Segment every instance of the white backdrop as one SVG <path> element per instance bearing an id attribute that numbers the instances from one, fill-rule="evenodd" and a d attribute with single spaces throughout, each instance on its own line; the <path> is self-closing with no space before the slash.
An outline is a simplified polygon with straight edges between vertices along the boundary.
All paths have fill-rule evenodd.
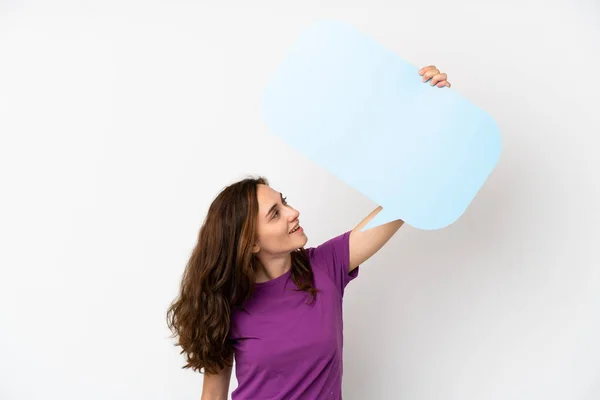
<path id="1" fill-rule="evenodd" d="M 263 174 L 299 209 L 311 246 L 351 228 L 377 205 L 295 153 L 268 132 L 259 112 L 262 90 L 289 45 L 305 27 L 320 18 L 336 18 L 351 23 L 418 67 L 432 63 L 448 74 L 453 88 L 494 116 L 503 134 L 503 152 L 498 166 L 463 217 L 445 230 L 426 232 L 406 226 L 367 264 L 346 292 L 344 399 L 471 400 L 594 400 L 600 398 L 600 286 L 599 227 L 600 181 L 598 172 L 600 8 L 595 0 L 446 1 L 414 2 L 353 1 L 253 2 L 157 1 L 4 1 L 0 1 L 0 398 L 10 400 L 49 399 L 200 399 L 202 375 L 181 368 L 183 361 L 165 324 L 165 309 L 177 293 L 180 277 L 208 206 L 221 187 L 248 174 Z"/>

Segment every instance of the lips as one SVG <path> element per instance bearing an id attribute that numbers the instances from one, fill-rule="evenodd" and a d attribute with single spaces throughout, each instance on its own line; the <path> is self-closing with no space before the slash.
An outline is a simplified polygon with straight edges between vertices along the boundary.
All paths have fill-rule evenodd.
<path id="1" fill-rule="evenodd" d="M 289 231 L 289 234 L 291 234 L 298 230 L 300 228 L 299 223 L 299 221 L 291 231 Z"/>

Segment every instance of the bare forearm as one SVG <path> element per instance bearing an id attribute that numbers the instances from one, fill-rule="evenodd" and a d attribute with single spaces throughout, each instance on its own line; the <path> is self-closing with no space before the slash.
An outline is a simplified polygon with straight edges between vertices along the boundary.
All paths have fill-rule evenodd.
<path id="1" fill-rule="evenodd" d="M 362 231 L 363 227 L 367 225 L 382 208 L 380 206 L 372 212 L 359 224 L 352 231 L 350 237 L 350 271 L 367 260 L 384 246 L 405 222 L 399 219 Z"/>
<path id="2" fill-rule="evenodd" d="M 228 394 L 227 392 L 223 393 L 216 393 L 204 391 L 203 392 L 200 400 L 227 400 L 228 398 Z"/>

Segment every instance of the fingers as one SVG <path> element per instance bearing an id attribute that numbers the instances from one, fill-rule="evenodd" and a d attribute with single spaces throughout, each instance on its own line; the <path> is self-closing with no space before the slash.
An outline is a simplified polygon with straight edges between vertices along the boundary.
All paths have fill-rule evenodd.
<path id="1" fill-rule="evenodd" d="M 441 82 L 446 80 L 447 78 L 447 74 L 445 73 L 437 73 L 431 77 L 431 82 L 429 83 L 433 86 L 436 85 Z"/>
<path id="2" fill-rule="evenodd" d="M 426 82 L 431 80 L 430 85 L 439 87 L 437 88 L 446 87 L 451 88 L 451 84 L 447 80 L 447 73 L 440 73 L 439 69 L 437 69 L 434 65 L 430 65 L 424 67 L 419 70 L 419 74 L 423 76 L 422 82 Z"/>
<path id="3" fill-rule="evenodd" d="M 419 70 L 419 74 L 422 75 L 426 72 L 432 69 L 436 69 L 434 65 L 429 65 L 424 67 Z"/>
<path id="4" fill-rule="evenodd" d="M 427 66 L 423 68 L 419 71 L 419 74 L 423 76 L 422 82 L 426 82 L 427 81 L 437 74 L 441 73 L 440 72 L 435 66 L 431 65 L 432 66 Z"/>

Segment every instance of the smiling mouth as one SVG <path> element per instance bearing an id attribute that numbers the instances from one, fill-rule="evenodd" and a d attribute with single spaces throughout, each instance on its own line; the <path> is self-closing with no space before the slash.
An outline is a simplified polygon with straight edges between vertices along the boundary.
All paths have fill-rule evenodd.
<path id="1" fill-rule="evenodd" d="M 299 222 L 289 233 L 290 234 L 292 234 L 296 232 L 300 229 L 301 229 L 300 224 L 299 226 Z"/>

